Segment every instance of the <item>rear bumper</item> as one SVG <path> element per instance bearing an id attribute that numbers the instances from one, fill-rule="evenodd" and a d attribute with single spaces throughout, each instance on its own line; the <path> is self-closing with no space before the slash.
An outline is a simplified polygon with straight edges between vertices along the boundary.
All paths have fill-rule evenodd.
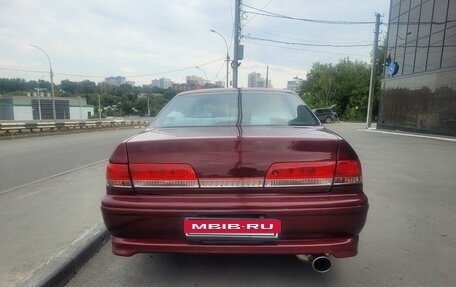
<path id="1" fill-rule="evenodd" d="M 356 255 L 358 250 L 358 236 L 326 239 L 300 240 L 284 240 L 274 244 L 203 244 L 191 243 L 183 241 L 157 240 L 122 238 L 112 236 L 112 250 L 114 254 L 122 256 L 130 256 L 139 253 L 179 253 L 202 254 L 295 254 L 320 254 L 327 253 L 337 257 L 351 257 Z"/>
<path id="2" fill-rule="evenodd" d="M 113 252 L 118 255 L 130 256 L 136 253 L 164 252 L 169 253 L 245 254 L 308 254 L 327 253 L 337 257 L 348 257 L 357 255 L 358 235 L 366 221 L 368 206 L 367 197 L 362 193 L 355 194 L 313 195 L 253 194 L 171 195 L 167 196 L 161 195 L 106 195 L 102 200 L 101 208 L 105 224 L 112 235 Z M 246 216 L 281 219 L 282 231 L 277 241 L 271 242 L 206 242 L 188 240 L 183 231 L 183 222 L 186 217 L 210 217 L 233 218 Z"/>

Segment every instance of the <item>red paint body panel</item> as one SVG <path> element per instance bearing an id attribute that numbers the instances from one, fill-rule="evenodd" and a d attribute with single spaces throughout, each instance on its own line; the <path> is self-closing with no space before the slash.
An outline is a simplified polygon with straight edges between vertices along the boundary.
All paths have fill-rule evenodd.
<path id="1" fill-rule="evenodd" d="M 368 201 L 362 190 L 362 183 L 342 186 L 267 188 L 188 188 L 184 189 L 172 188 L 108 188 L 101 207 L 104 221 L 113 238 L 113 252 L 118 255 L 129 256 L 136 253 L 160 252 L 238 254 L 331 254 L 337 257 L 348 257 L 357 255 L 358 237 L 365 223 L 368 210 Z M 314 161 L 336 161 L 340 159 L 358 159 L 349 145 L 338 136 L 321 127 L 265 127 L 213 127 L 167 128 L 152 130 L 134 137 L 124 142 L 128 156 L 128 163 L 183 163 L 191 165 L 199 178 L 244 178 L 265 177 L 270 165 L 279 162 Z M 249 217 L 277 219 L 281 221 L 282 231 L 277 240 L 265 242 L 258 240 L 221 241 L 216 239 L 199 241 L 187 238 L 183 231 L 183 222 L 186 217 L 219 218 L 232 218 Z M 111 161 L 124 157 L 114 154 Z M 124 147 L 116 149 L 123 151 Z"/>
<path id="2" fill-rule="evenodd" d="M 289 240 L 283 240 L 276 244 L 263 244 L 259 245 L 245 244 L 192 244 L 185 241 L 161 240 L 150 240 L 136 239 L 112 237 L 112 249 L 114 254 L 122 256 L 131 256 L 138 252 L 149 253 L 182 253 L 205 254 L 291 254 L 295 255 L 300 254 L 322 254 L 327 253 L 339 258 L 356 256 L 358 249 L 358 236 L 353 236 L 349 237 L 337 237 L 325 239 Z"/>
<path id="3" fill-rule="evenodd" d="M 322 128 L 308 127 L 244 127 L 240 128 L 232 127 L 194 127 L 190 128 L 170 128 L 151 131 L 137 136 L 127 142 L 129 163 L 188 163 L 195 169 L 198 178 L 237 177 L 265 177 L 267 171 L 274 162 L 300 161 L 315 161 L 336 160 L 339 138 L 335 135 L 330 133 Z"/>
<path id="4" fill-rule="evenodd" d="M 224 217 L 229 218 L 249 215 L 280 219 L 282 224 L 282 232 L 279 237 L 279 241 L 275 243 L 253 245 L 252 253 L 269 253 L 274 254 L 281 253 L 304 254 L 313 253 L 317 250 L 324 251 L 318 253 L 330 253 L 337 257 L 356 256 L 357 236 L 365 224 L 368 209 L 367 198 L 361 193 L 353 194 L 316 195 L 290 194 L 253 194 L 239 195 L 235 194 L 191 195 L 179 195 L 165 196 L 161 195 L 119 196 L 106 195 L 103 199 L 102 206 L 103 218 L 109 230 L 114 237 L 113 246 L 115 254 L 128 255 L 143 252 L 184 252 L 186 246 L 189 252 L 216 253 L 241 253 L 245 247 L 236 248 L 231 244 L 225 249 L 223 244 L 215 245 L 211 247 L 203 247 L 201 243 L 188 241 L 185 237 L 183 230 L 183 222 L 185 217 Z"/>

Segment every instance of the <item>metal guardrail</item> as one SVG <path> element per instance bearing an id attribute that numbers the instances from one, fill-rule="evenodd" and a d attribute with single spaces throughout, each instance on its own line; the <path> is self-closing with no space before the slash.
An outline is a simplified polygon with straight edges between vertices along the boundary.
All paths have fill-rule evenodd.
<path id="1" fill-rule="evenodd" d="M 61 131 L 83 129 L 87 129 L 125 127 L 132 126 L 147 127 L 150 122 L 143 120 L 128 120 L 122 121 L 114 120 L 112 121 L 108 120 L 100 121 L 56 121 L 58 122 L 50 121 L 33 121 L 29 122 L 7 121 L 0 122 L 0 135 L 5 134 L 20 133 L 27 132 L 34 133 L 32 132 Z"/>

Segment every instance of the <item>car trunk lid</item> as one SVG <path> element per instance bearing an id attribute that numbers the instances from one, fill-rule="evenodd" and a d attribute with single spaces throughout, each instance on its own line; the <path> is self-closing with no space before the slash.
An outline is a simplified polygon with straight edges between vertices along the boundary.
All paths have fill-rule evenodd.
<path id="1" fill-rule="evenodd" d="M 237 188 L 242 187 L 247 189 L 263 187 L 265 178 L 269 169 L 274 163 L 293 162 L 332 162 L 336 163 L 339 137 L 323 128 L 309 127 L 247 127 L 201 127 L 156 129 L 148 131 L 130 139 L 127 143 L 128 161 L 130 166 L 138 164 L 186 164 L 192 166 L 201 187 L 212 188 L 224 187 L 229 188 Z M 324 188 L 318 187 L 318 191 L 329 190 L 330 186 L 325 186 Z M 145 188 L 136 188 L 137 191 L 145 191 Z"/>

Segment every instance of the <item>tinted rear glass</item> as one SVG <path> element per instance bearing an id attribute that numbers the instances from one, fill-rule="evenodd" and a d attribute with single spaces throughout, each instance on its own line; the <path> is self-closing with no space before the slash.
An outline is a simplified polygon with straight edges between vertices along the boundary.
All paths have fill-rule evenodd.
<path id="1" fill-rule="evenodd" d="M 210 93 L 178 95 L 169 102 L 157 116 L 152 125 L 155 127 L 168 127 L 191 126 L 232 126 L 236 125 L 238 117 L 238 97 L 236 92 L 226 93 Z"/>
<path id="2" fill-rule="evenodd" d="M 293 94 L 277 92 L 257 92 L 243 91 L 241 96 L 235 91 L 231 92 L 221 92 L 194 94 L 187 94 L 177 95 L 157 116 L 151 126 L 158 128 L 163 127 L 208 126 L 235 126 L 240 121 L 241 125 L 254 126 L 274 125 L 281 126 L 297 125 L 304 126 L 319 125 L 318 121 L 309 109 L 298 96 Z M 240 98 L 242 102 L 241 116 L 239 114 L 238 103 Z"/>
<path id="3" fill-rule="evenodd" d="M 242 125 L 278 125 L 282 126 L 293 125 L 302 125 L 306 126 L 319 124 L 308 107 L 303 102 L 300 98 L 293 94 L 285 93 L 257 92 L 242 92 Z"/>

